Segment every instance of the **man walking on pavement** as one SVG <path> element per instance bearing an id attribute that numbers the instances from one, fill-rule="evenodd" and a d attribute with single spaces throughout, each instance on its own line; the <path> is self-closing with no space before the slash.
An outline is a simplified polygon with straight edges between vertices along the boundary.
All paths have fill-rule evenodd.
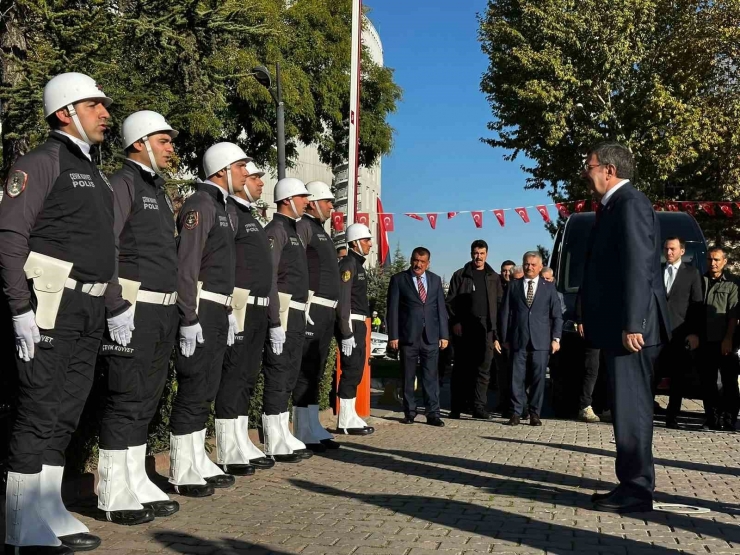
<path id="1" fill-rule="evenodd" d="M 460 418 L 461 413 L 469 411 L 473 418 L 488 420 L 492 417 L 487 409 L 488 387 L 494 352 L 501 352 L 501 346 L 498 340 L 497 331 L 498 309 L 504 296 L 500 276 L 487 264 L 488 246 L 484 240 L 476 240 L 471 245 L 471 261 L 454 273 L 451 279 L 446 303 L 453 335 L 453 343 L 457 357 L 453 370 L 451 384 L 452 402 L 450 418 Z"/>

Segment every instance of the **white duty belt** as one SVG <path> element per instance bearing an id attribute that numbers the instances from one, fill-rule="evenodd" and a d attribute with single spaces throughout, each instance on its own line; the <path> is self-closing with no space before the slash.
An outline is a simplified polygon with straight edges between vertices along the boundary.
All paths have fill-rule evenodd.
<path id="1" fill-rule="evenodd" d="M 65 286 L 66 288 L 84 293 L 94 297 L 99 297 L 103 296 L 107 288 L 108 283 L 82 283 L 68 277 L 65 282 Z"/>
<path id="2" fill-rule="evenodd" d="M 358 314 L 350 314 L 350 320 L 360 321 L 364 322 L 365 321 L 367 317 L 366 315 Z"/>
<path id="3" fill-rule="evenodd" d="M 334 309 L 338 306 L 338 301 L 335 301 L 316 296 L 313 296 L 312 299 L 311 304 L 314 304 L 327 307 Z"/>
<path id="4" fill-rule="evenodd" d="M 231 295 L 225 295 L 211 292 L 201 289 L 200 294 L 200 300 L 206 300 L 222 305 L 226 307 L 231 307 L 233 299 Z"/>
<path id="5" fill-rule="evenodd" d="M 308 304 L 304 303 L 290 300 L 289 307 L 293 309 L 299 310 L 305 312 Z"/>
<path id="6" fill-rule="evenodd" d="M 141 302 L 151 304 L 170 306 L 176 304 L 178 296 L 177 292 L 165 293 L 143 290 L 139 290 L 136 297 L 137 302 Z"/>
<path id="7" fill-rule="evenodd" d="M 261 297 L 249 296 L 247 303 L 249 305 L 254 305 L 264 307 L 268 307 L 270 303 L 269 297 Z"/>

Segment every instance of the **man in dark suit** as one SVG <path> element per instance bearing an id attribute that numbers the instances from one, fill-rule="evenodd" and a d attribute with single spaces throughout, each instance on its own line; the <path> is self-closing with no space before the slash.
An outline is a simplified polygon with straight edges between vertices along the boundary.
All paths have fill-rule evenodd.
<path id="1" fill-rule="evenodd" d="M 596 222 L 591 235 L 581 290 L 584 333 L 591 346 L 602 349 L 611 399 L 612 413 L 617 451 L 615 468 L 620 485 L 609 493 L 593 495 L 592 499 L 597 510 L 621 513 L 651 511 L 655 479 L 652 451 L 653 419 L 653 399 L 652 390 L 653 368 L 662 346 L 669 338 L 668 313 L 660 263 L 660 226 L 650 201 L 629 183 L 634 171 L 634 158 L 627 148 L 617 143 L 601 143 L 589 152 L 583 172 L 584 177 L 600 200 Z"/>
<path id="2" fill-rule="evenodd" d="M 520 424 L 520 416 L 526 401 L 529 407 L 530 425 L 541 426 L 541 409 L 543 404 L 547 365 L 550 353 L 556 353 L 559 349 L 563 323 L 561 306 L 555 286 L 540 276 L 543 265 L 541 256 L 536 252 L 526 252 L 523 258 L 524 278 L 510 281 L 501 310 L 501 336 L 509 350 L 512 368 L 511 379 L 511 395 L 513 411 L 508 424 L 515 426 Z M 527 397 L 526 387 L 527 381 L 531 386 Z"/>
<path id="3" fill-rule="evenodd" d="M 441 278 L 428 270 L 430 253 L 425 247 L 416 247 L 412 253 L 410 268 L 391 277 L 388 290 L 388 323 L 389 345 L 392 350 L 400 350 L 400 357 L 404 390 L 404 407 L 405 417 L 402 422 L 408 424 L 413 423 L 416 413 L 414 390 L 417 361 L 421 362 L 423 391 L 427 402 L 426 413 L 427 423 L 436 426 L 445 426 L 439 415 L 439 386 L 437 374 L 439 350 L 447 347 L 449 337 L 448 318 Z"/>
<path id="4" fill-rule="evenodd" d="M 666 417 L 666 428 L 680 429 L 677 418 L 681 408 L 684 378 L 687 365 L 691 365 L 691 357 L 687 354 L 687 350 L 694 351 L 699 345 L 699 333 L 701 321 L 703 299 L 701 273 L 694 267 L 682 262 L 682 257 L 685 253 L 685 244 L 679 237 L 669 237 L 664 243 L 664 254 L 667 262 L 662 266 L 663 277 L 667 298 L 667 305 L 672 337 L 670 342 L 662 351 L 658 361 L 661 375 L 670 377 L 670 394 Z"/>

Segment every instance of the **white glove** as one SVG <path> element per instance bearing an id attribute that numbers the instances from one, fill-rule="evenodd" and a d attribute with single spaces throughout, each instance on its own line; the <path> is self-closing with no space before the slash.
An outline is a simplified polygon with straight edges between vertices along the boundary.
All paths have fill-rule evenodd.
<path id="1" fill-rule="evenodd" d="M 270 328 L 269 331 L 269 339 L 271 346 L 272 350 L 274 354 L 278 355 L 282 354 L 283 350 L 283 346 L 286 340 L 286 336 L 285 332 L 279 325 L 278 327 Z"/>
<path id="2" fill-rule="evenodd" d="M 351 356 L 352 351 L 356 347 L 356 343 L 353 336 L 347 339 L 342 339 L 341 344 L 342 355 L 343 354 L 348 357 Z"/>
<path id="3" fill-rule="evenodd" d="M 134 325 L 134 307 L 129 307 L 126 311 L 114 317 L 107 319 L 108 328 L 111 339 L 120 345 L 125 346 L 131 342 L 132 334 L 135 328 Z"/>
<path id="4" fill-rule="evenodd" d="M 201 324 L 197 323 L 190 326 L 181 326 L 179 331 L 180 335 L 180 349 L 183 356 L 189 357 L 193 355 L 196 347 L 196 342 L 203 345 L 204 339 Z"/>
<path id="5" fill-rule="evenodd" d="M 227 346 L 232 346 L 235 340 L 235 336 L 237 332 L 237 321 L 235 316 L 233 313 L 228 315 L 228 319 L 229 325 L 227 340 Z"/>
<path id="6" fill-rule="evenodd" d="M 35 321 L 35 314 L 32 310 L 20 315 L 13 316 L 13 325 L 18 356 L 25 362 L 29 362 L 34 356 L 34 350 L 35 344 L 41 341 L 40 331 Z"/>

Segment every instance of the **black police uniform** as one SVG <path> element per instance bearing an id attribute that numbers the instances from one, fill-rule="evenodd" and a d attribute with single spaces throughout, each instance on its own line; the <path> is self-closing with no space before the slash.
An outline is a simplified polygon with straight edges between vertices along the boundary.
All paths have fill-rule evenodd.
<path id="1" fill-rule="evenodd" d="M 338 398 L 343 399 L 352 399 L 356 397 L 357 388 L 361 381 L 367 356 L 366 349 L 367 325 L 365 319 L 369 312 L 369 306 L 367 294 L 367 277 L 364 267 L 365 257 L 350 249 L 347 256 L 339 261 L 340 291 L 338 310 L 337 337 L 337 343 L 341 344 L 341 339 L 347 339 L 354 336 L 356 345 L 349 357 L 340 353 L 341 375 L 338 387 Z M 362 320 L 351 319 L 351 315 L 359 315 L 364 316 Z"/>
<path id="2" fill-rule="evenodd" d="M 189 326 L 199 322 L 203 330 L 204 344 L 197 343 L 193 356 L 184 357 L 178 347 L 176 354 L 176 366 L 178 389 L 173 405 L 170 421 L 173 435 L 187 435 L 204 429 L 219 386 L 229 327 L 230 299 L 234 286 L 236 213 L 233 206 L 226 204 L 227 194 L 219 186 L 209 183 L 197 183 L 195 193 L 186 200 L 178 216 L 178 297 L 177 304 L 180 316 L 180 326 Z M 197 286 L 199 281 L 203 283 L 202 291 L 228 296 L 229 300 L 223 304 L 201 298 L 196 311 Z"/>
<path id="3" fill-rule="evenodd" d="M 295 386 L 300 366 L 305 332 L 305 312 L 291 308 L 288 315 L 288 323 L 285 342 L 281 355 L 276 355 L 269 346 L 265 350 L 263 365 L 265 377 L 263 412 L 267 415 L 277 415 L 287 411 L 289 398 Z M 308 298 L 309 282 L 307 260 L 305 249 L 296 230 L 296 220 L 276 212 L 271 222 L 265 228 L 272 253 L 273 271 L 272 278 L 276 291 L 292 295 L 291 301 L 304 304 Z M 277 302 L 268 306 L 269 328 L 280 326 L 279 307 Z"/>
<path id="4" fill-rule="evenodd" d="M 135 307 L 135 329 L 130 343 L 124 347 L 104 339 L 102 353 L 106 362 L 108 393 L 101 421 L 100 449 L 121 450 L 146 444 L 149 424 L 155 413 L 167 379 L 170 357 L 176 338 L 179 320 L 175 303 L 177 284 L 177 252 L 173 206 L 164 188 L 164 179 L 133 161 L 126 160 L 122 168 L 112 176 L 115 199 L 115 233 L 119 242 L 118 277 L 139 282 L 140 290 L 162 293 L 162 300 L 157 304 L 138 300 Z M 106 291 L 106 303 L 109 316 L 116 316 L 129 308 L 130 304 L 121 297 L 121 287 L 115 278 Z"/>
<path id="5" fill-rule="evenodd" d="M 29 363 L 17 358 L 19 385 L 16 416 L 10 444 L 9 471 L 25 474 L 40 473 L 43 465 L 65 466 L 65 450 L 76 427 L 92 385 L 96 360 L 105 326 L 105 301 L 103 296 L 95 296 L 82 292 L 86 284 L 106 284 L 114 274 L 115 252 L 112 186 L 97 167 L 70 138 L 53 131 L 45 143 L 19 159 L 11 170 L 0 207 L 0 265 L 4 288 L 13 316 L 36 310 L 36 301 L 27 282 L 23 268 L 30 251 L 73 263 L 69 279 L 77 281 L 74 290 L 65 286 L 54 329 L 41 329 L 41 342 L 35 346 L 35 357 Z"/>
<path id="6" fill-rule="evenodd" d="M 318 404 L 319 385 L 322 378 L 334 329 L 336 309 L 312 302 L 310 310 L 310 319 L 307 323 L 301 365 L 296 385 L 293 391 L 293 402 L 295 406 L 302 407 Z M 297 224 L 297 231 L 306 247 L 309 278 L 309 289 L 314 292 L 314 296 L 330 301 L 338 302 L 340 282 L 335 248 L 332 241 L 318 220 L 307 214 Z"/>
<path id="7" fill-rule="evenodd" d="M 228 201 L 235 209 L 237 216 L 237 230 L 235 239 L 236 259 L 235 286 L 250 291 L 250 297 L 246 312 L 243 332 L 236 335 L 234 344 L 226 350 L 221 381 L 215 407 L 216 419 L 233 419 L 247 415 L 251 398 L 260 369 L 260 365 L 268 327 L 268 305 L 278 305 L 277 290 L 272 287 L 273 270 L 272 259 L 268 237 L 261 223 L 254 217 L 248 204 L 230 197 Z"/>

